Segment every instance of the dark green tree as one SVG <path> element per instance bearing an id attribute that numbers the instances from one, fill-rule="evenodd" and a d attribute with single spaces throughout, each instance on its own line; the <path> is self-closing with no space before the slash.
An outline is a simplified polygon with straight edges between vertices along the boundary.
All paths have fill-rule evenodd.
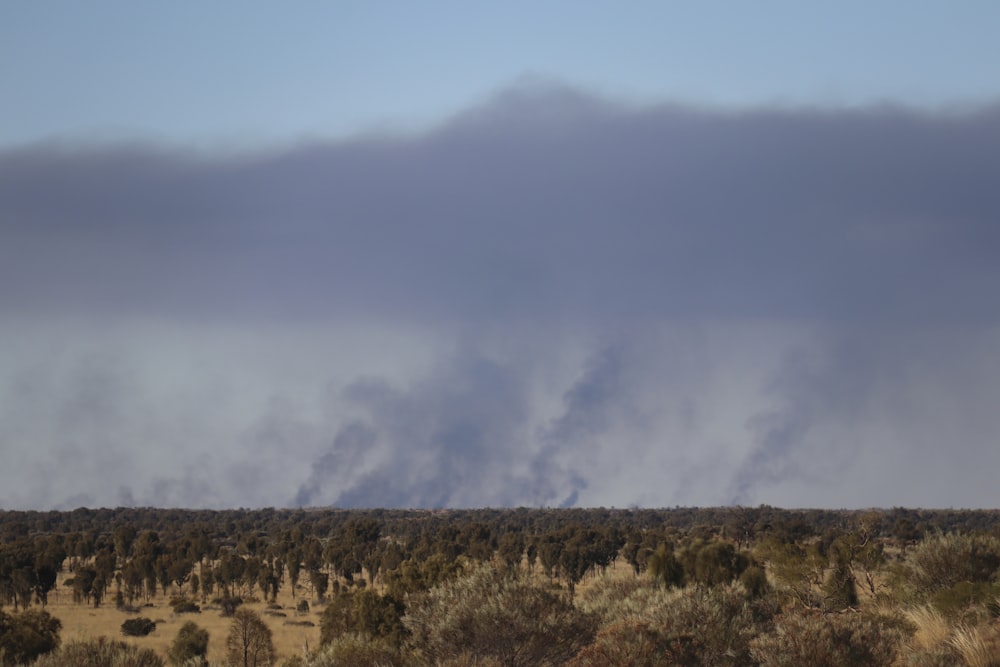
<path id="1" fill-rule="evenodd" d="M 73 593 L 74 601 L 78 603 L 90 603 L 92 599 L 95 608 L 99 606 L 102 596 L 103 591 L 98 581 L 98 574 L 93 568 L 87 567 L 81 567 L 76 570 L 73 577 Z"/>
<path id="2" fill-rule="evenodd" d="M 685 572 L 689 580 L 710 586 L 728 583 L 739 577 L 749 564 L 749 559 L 743 554 L 737 551 L 732 543 L 716 540 L 710 540 L 703 543 L 695 543 L 682 552 L 681 557 Z"/>
<path id="3" fill-rule="evenodd" d="M 404 604 L 391 595 L 381 595 L 374 591 L 365 589 L 357 592 L 347 592 L 334 596 L 324 610 L 321 620 L 321 644 L 327 644 L 344 635 L 353 634 L 373 640 L 385 640 L 398 647 L 406 633 L 401 620 L 404 612 Z"/>
<path id="4" fill-rule="evenodd" d="M 678 588 L 684 586 L 684 570 L 680 562 L 676 557 L 673 550 L 665 543 L 660 545 L 647 561 L 647 570 L 656 581 L 669 588 Z"/>
<path id="5" fill-rule="evenodd" d="M 507 532 L 499 537 L 497 551 L 499 558 L 510 567 L 516 567 L 520 565 L 525 551 L 525 542 L 524 535 L 519 532 Z"/>

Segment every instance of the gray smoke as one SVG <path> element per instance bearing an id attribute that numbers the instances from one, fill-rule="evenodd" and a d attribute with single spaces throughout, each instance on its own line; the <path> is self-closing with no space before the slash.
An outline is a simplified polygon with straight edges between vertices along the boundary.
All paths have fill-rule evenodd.
<path id="1" fill-rule="evenodd" d="M 997 420 L 1000 292 L 1000 106 L 937 114 L 898 108 L 715 111 L 664 105 L 634 109 L 567 88 L 514 88 L 420 136 L 368 136 L 259 154 L 217 156 L 143 145 L 86 148 L 48 144 L 0 152 L 0 504 L 7 507 L 62 507 L 84 504 L 411 506 L 718 503 L 991 505 L 982 471 L 996 467 Z"/>

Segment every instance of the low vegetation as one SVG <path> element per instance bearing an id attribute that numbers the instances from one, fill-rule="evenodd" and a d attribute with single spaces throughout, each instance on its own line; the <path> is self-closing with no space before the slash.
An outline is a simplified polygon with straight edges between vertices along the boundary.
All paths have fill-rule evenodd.
<path id="1" fill-rule="evenodd" d="M 41 666 L 331 667 L 335 665 L 466 666 L 704 666 L 855 665 L 1000 666 L 1000 514 L 993 512 L 932 512 L 900 509 L 866 512 L 786 511 L 762 507 L 658 510 L 280 511 L 77 510 L 73 512 L 0 512 L 0 666 Z M 77 618 L 116 618 L 117 622 L 82 633 Z"/>
<path id="2" fill-rule="evenodd" d="M 156 629 L 156 624 L 152 619 L 142 617 L 125 620 L 121 626 L 121 633 L 126 636 L 135 637 L 147 636 Z"/>

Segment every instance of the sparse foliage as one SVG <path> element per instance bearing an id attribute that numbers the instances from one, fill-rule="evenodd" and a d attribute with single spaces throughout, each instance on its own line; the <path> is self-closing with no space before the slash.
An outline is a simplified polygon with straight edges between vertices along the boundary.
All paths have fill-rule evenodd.
<path id="1" fill-rule="evenodd" d="M 272 664 L 275 658 L 275 651 L 273 643 L 271 630 L 257 613 L 244 607 L 235 611 L 226 644 L 227 658 L 227 666 L 232 667 L 267 667 Z"/>

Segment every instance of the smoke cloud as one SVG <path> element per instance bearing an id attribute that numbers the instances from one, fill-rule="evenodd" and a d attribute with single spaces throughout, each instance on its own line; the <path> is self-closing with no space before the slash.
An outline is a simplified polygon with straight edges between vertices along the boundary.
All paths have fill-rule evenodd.
<path id="1" fill-rule="evenodd" d="M 262 154 L 219 156 L 158 146 L 40 145 L 0 152 L 0 506 L 13 507 L 135 504 L 205 506 L 313 505 L 376 506 L 772 504 L 837 506 L 993 504 L 982 470 L 995 469 L 1000 425 L 991 408 L 1000 396 L 1000 255 L 1000 107 L 937 114 L 898 108 L 717 111 L 676 106 L 628 107 L 569 88 L 517 86 L 419 136 L 365 136 Z"/>

